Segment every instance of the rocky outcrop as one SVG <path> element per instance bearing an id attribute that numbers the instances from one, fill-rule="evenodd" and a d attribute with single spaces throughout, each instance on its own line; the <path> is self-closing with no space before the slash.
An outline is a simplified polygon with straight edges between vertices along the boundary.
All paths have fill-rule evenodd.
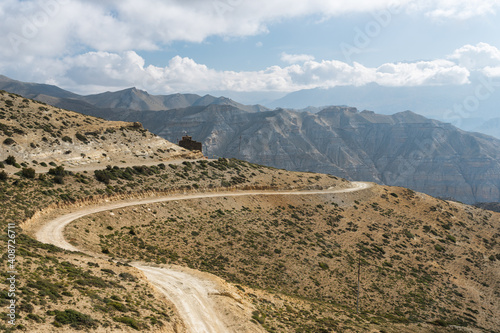
<path id="1" fill-rule="evenodd" d="M 251 113 L 229 106 L 211 105 L 207 107 L 196 107 L 160 112 L 108 112 L 105 116 L 115 120 L 140 121 L 154 133 L 171 140 L 181 137 L 184 131 L 190 133 L 198 141 L 202 141 L 206 154 L 210 157 L 234 157 L 258 163 L 285 169 L 329 173 L 352 180 L 372 181 L 382 184 L 406 187 L 438 197 L 453 199 L 468 203 L 498 201 L 500 197 L 500 141 L 482 134 L 465 132 L 449 124 L 429 119 L 408 111 L 389 116 L 347 107 L 329 107 L 316 114 L 279 109 L 267 112 Z"/>
<path id="2" fill-rule="evenodd" d="M 39 171 L 44 171 L 51 165 L 63 165 L 71 170 L 99 168 L 104 168 L 108 165 L 118 165 L 123 166 L 149 164 L 157 164 L 161 162 L 179 158 L 203 158 L 201 152 L 191 152 L 155 135 L 143 128 L 140 123 L 112 122 L 56 108 L 4 92 L 0 92 L 0 161 L 6 160 L 8 156 L 12 156 L 20 163 L 30 164 Z M 13 172 L 18 169 L 7 168 Z"/>
<path id="3" fill-rule="evenodd" d="M 54 86 L 28 84 L 0 77 L 0 87 L 6 87 L 35 96 L 48 102 L 90 115 L 102 117 L 110 120 L 139 121 L 150 131 L 168 140 L 176 142 L 187 133 L 203 143 L 204 153 L 210 157 L 235 157 L 253 162 L 285 169 L 328 173 L 353 180 L 372 181 L 382 184 L 402 186 L 443 198 L 451 198 L 468 203 L 483 202 L 496 202 L 500 200 L 500 141 L 492 137 L 476 133 L 465 132 L 449 124 L 429 119 L 408 111 L 388 116 L 346 107 L 329 107 L 315 113 L 293 111 L 282 109 L 270 110 L 257 106 L 243 106 L 229 99 L 189 94 L 179 94 L 164 96 L 154 96 L 134 88 L 112 93 L 106 93 L 85 97 L 66 92 Z M 130 147 L 114 147 L 112 141 L 109 146 L 111 150 L 137 151 Z M 138 147 L 144 149 L 151 145 L 137 142 Z"/>

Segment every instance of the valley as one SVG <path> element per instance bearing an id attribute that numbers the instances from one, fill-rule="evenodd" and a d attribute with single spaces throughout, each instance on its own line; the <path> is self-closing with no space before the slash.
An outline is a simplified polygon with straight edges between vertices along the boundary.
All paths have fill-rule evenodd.
<path id="1" fill-rule="evenodd" d="M 133 123 L 118 123 L 76 114 L 12 95 L 3 94 L 3 142 L 10 138 L 15 142 L 2 145 L 0 192 L 4 222 L 16 225 L 19 230 L 17 328 L 41 332 L 85 330 L 98 332 L 113 331 L 190 332 L 201 319 L 197 320 L 175 300 L 190 298 L 171 294 L 184 289 L 166 287 L 165 276 L 195 276 L 185 291 L 196 290 L 201 285 L 210 286 L 201 293 L 210 308 L 215 308 L 223 323 L 229 322 L 228 330 L 284 332 L 294 331 L 393 332 L 495 332 L 498 326 L 499 290 L 499 215 L 459 203 L 438 199 L 404 188 L 352 183 L 334 175 L 287 171 L 234 159 L 206 160 L 155 136 Z M 107 142 L 117 145 L 137 144 L 144 147 L 140 140 L 156 140 L 157 144 L 147 157 L 125 151 L 122 155 L 112 154 L 76 159 L 50 153 L 50 148 L 38 143 L 45 137 L 54 144 L 66 136 L 73 140 L 65 142 L 66 149 L 106 149 Z M 85 128 L 87 124 L 103 135 L 79 143 L 75 128 Z M 356 312 L 356 272 L 361 270 L 360 313 Z M 50 221 L 55 221 L 53 231 L 37 234 Z M 118 128 L 118 135 L 105 136 L 107 128 Z M 60 118 L 74 119 L 70 130 Z M 44 166 L 30 154 L 46 157 Z M 2 293 L 2 303 L 8 301 L 8 293 Z M 127 165 L 121 165 L 123 158 L 130 158 Z"/>

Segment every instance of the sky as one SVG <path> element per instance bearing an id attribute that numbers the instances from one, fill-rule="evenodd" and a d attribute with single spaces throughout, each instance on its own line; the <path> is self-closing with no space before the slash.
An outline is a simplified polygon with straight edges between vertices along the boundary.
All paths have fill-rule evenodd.
<path id="1" fill-rule="evenodd" d="M 77 93 L 86 94 L 136 87 L 155 94 L 214 92 L 274 93 L 283 95 L 297 90 L 374 83 L 386 86 L 410 86 L 463 85 L 470 84 L 474 77 L 500 78 L 500 0 L 226 0 L 1 0 L 0 5 L 0 74 L 22 81 L 53 84 Z"/>

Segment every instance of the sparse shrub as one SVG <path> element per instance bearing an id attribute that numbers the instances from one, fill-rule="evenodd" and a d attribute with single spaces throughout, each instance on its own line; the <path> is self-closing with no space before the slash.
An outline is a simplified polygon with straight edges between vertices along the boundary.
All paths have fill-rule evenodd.
<path id="1" fill-rule="evenodd" d="M 4 145 L 12 145 L 16 144 L 15 140 L 14 140 L 11 138 L 6 138 L 3 142 Z"/>
<path id="2" fill-rule="evenodd" d="M 125 273 L 127 272 L 123 273 L 120 273 L 119 276 L 121 279 L 128 281 L 134 282 L 138 279 L 136 277 L 129 273 Z"/>
<path id="3" fill-rule="evenodd" d="M 73 141 L 71 137 L 67 136 L 63 136 L 62 139 L 62 141 L 70 143 L 73 143 Z"/>
<path id="4" fill-rule="evenodd" d="M 35 169 L 31 168 L 23 168 L 22 171 L 22 176 L 26 178 L 33 179 L 35 178 L 36 174 Z"/>
<path id="5" fill-rule="evenodd" d="M 265 323 L 266 316 L 265 314 L 261 314 L 258 310 L 252 312 L 252 319 L 254 319 L 254 320 L 262 325 Z"/>
<path id="6" fill-rule="evenodd" d="M 65 175 L 65 171 L 63 166 L 56 166 L 58 167 L 49 169 L 48 173 L 55 176 L 63 176 Z"/>
<path id="7" fill-rule="evenodd" d="M 140 324 L 134 319 L 129 317 L 123 316 L 125 317 L 114 317 L 113 320 L 115 320 L 117 322 L 123 323 L 137 330 L 140 330 Z"/>
<path id="8" fill-rule="evenodd" d="M 59 175 L 58 176 L 54 176 L 53 181 L 54 183 L 59 184 L 64 184 L 64 177 Z"/>
<path id="9" fill-rule="evenodd" d="M 16 162 L 16 160 L 14 156 L 10 155 L 9 155 L 5 161 L 6 164 L 10 165 L 14 165 Z"/>
<path id="10" fill-rule="evenodd" d="M 55 322 L 64 325 L 69 325 L 74 328 L 77 329 L 89 328 L 93 328 L 97 327 L 96 321 L 92 319 L 89 315 L 84 314 L 74 310 L 69 309 L 64 311 L 55 311 Z"/>
<path id="11" fill-rule="evenodd" d="M 88 140 L 85 135 L 84 135 L 80 133 L 76 133 L 76 135 L 75 135 L 77 139 L 85 143 L 88 143 Z"/>
<path id="12" fill-rule="evenodd" d="M 456 238 L 452 235 L 447 235 L 447 239 L 453 242 L 454 243 L 456 243 Z"/>
<path id="13" fill-rule="evenodd" d="M 5 166 L 3 162 L 0 162 L 0 168 L 3 168 L 1 169 L 5 168 Z"/>
<path id="14" fill-rule="evenodd" d="M 109 274 L 113 275 L 117 275 L 116 274 L 113 270 L 104 268 L 100 270 L 102 271 Z"/>
<path id="15" fill-rule="evenodd" d="M 324 270 L 328 270 L 329 268 L 329 267 L 326 263 L 322 262 L 319 262 L 318 264 L 320 268 Z"/>

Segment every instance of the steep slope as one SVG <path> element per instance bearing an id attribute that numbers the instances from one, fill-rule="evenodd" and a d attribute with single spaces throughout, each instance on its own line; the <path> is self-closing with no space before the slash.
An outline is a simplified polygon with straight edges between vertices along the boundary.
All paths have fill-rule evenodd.
<path id="1" fill-rule="evenodd" d="M 353 319 L 354 323 L 338 320 L 339 313 L 328 317 L 328 303 L 355 311 L 356 303 L 358 264 L 361 270 L 361 310 L 367 315 L 376 313 L 380 318 L 370 320 L 393 332 L 392 325 L 384 322 L 433 323 L 439 326 L 462 326 L 483 328 L 485 332 L 497 332 L 500 324 L 500 292 L 499 215 L 457 203 L 443 201 L 402 188 L 376 186 L 368 190 L 348 193 L 301 195 L 282 194 L 214 197 L 156 203 L 138 207 L 125 207 L 86 216 L 67 228 L 67 237 L 96 253 L 104 248 L 114 255 L 130 259 L 181 265 L 210 272 L 241 286 L 240 291 L 249 287 L 276 292 L 275 301 L 259 303 L 264 328 L 272 331 L 292 332 L 301 324 L 304 331 L 349 331 L 359 319 Z M 283 305 L 282 295 L 300 297 L 303 303 L 314 303 L 312 318 L 304 319 L 297 309 L 299 300 Z M 96 225 L 96 236 L 84 237 L 87 225 Z M 424 328 L 413 327 L 413 332 L 426 332 Z M 193 177 L 202 170 L 193 169 L 190 173 Z"/>
<path id="2" fill-rule="evenodd" d="M 73 93 L 62 89 L 56 86 L 52 85 L 32 83 L 28 83 L 14 80 L 0 74 L 0 89 L 21 95 L 27 98 L 33 98 L 38 95 L 43 94 L 49 96 L 60 98 L 77 98 L 80 96 Z"/>
<path id="3" fill-rule="evenodd" d="M 328 173 L 353 180 L 361 180 L 406 187 L 439 197 L 452 198 L 468 203 L 483 202 L 492 202 L 500 200 L 500 141 L 482 134 L 465 132 L 451 125 L 423 117 L 408 111 L 389 116 L 367 111 L 359 112 L 354 108 L 340 107 L 330 107 L 316 114 L 279 109 L 267 112 L 249 113 L 234 107 L 211 105 L 207 107 L 194 107 L 155 113 L 149 112 L 116 112 L 112 110 L 100 114 L 104 117 L 116 120 L 139 121 L 154 133 L 173 141 L 181 137 L 184 131 L 194 135 L 195 139 L 203 142 L 207 156 L 237 157 L 261 164 L 288 169 Z"/>
<path id="4" fill-rule="evenodd" d="M 354 180 L 370 180 L 383 184 L 404 186 L 436 196 L 454 199 L 469 203 L 482 202 L 494 202 L 500 200 L 499 140 L 480 134 L 464 132 L 448 124 L 424 118 L 411 112 L 402 112 L 389 117 L 367 111 L 359 113 L 354 109 L 346 107 L 331 107 L 315 114 L 278 109 L 270 111 L 259 106 L 244 106 L 229 99 L 221 97 L 176 94 L 165 96 L 155 96 L 136 89 L 128 89 L 120 92 L 100 94 L 88 97 L 88 102 L 83 101 L 84 97 L 72 98 L 62 98 L 37 95 L 53 105 L 61 105 L 86 114 L 113 120 L 140 121 L 149 130 L 175 143 L 187 132 L 198 141 L 203 141 L 205 151 L 208 155 L 244 158 L 253 162 L 289 169 L 331 173 Z M 397 103 L 397 91 L 393 99 L 383 103 Z M 177 108 L 165 111 L 158 110 L 172 107 Z"/>
<path id="5" fill-rule="evenodd" d="M 224 97 L 216 97 L 209 95 L 201 96 L 194 94 L 152 95 L 147 92 L 134 87 L 114 92 L 107 92 L 84 96 L 72 93 L 52 85 L 32 83 L 27 83 L 11 79 L 5 76 L 0 76 L 0 89 L 24 96 L 25 97 L 48 103 L 54 106 L 88 114 L 97 113 L 102 109 L 116 109 L 150 111 L 155 111 L 182 108 L 193 106 L 207 106 L 211 104 L 220 105 L 230 105 L 249 112 L 257 112 L 269 110 L 265 107 L 260 105 L 244 105 Z"/>
<path id="6" fill-rule="evenodd" d="M 68 168 L 103 168 L 108 164 L 118 164 L 125 165 L 129 162 L 141 160 L 146 164 L 157 163 L 178 158 L 201 158 L 201 154 L 188 151 L 148 132 L 138 123 L 112 122 L 87 116 L 74 112 L 60 109 L 1 91 L 0 96 L 0 161 L 4 161 L 8 156 L 12 156 L 19 161 L 26 161 L 38 170 L 46 170 L 51 163 L 63 164 Z M 8 170 L 15 171 L 14 167 L 8 166 Z"/>
<path id="7" fill-rule="evenodd" d="M 450 122 L 457 120 L 464 129 L 468 129 L 467 123 L 470 119 L 459 119 L 480 117 L 485 118 L 491 118 L 496 116 L 500 102 L 500 95 L 496 89 L 497 83 L 490 80 L 472 75 L 470 84 L 465 85 L 398 87 L 391 87 L 383 86 L 373 83 L 362 86 L 339 86 L 327 89 L 318 88 L 293 92 L 273 102 L 266 104 L 267 107 L 305 108 L 309 106 L 340 105 L 354 106 L 360 109 L 368 109 L 379 113 L 390 114 L 410 109 L 416 113 Z M 461 112 L 454 112 L 456 106 L 463 106 L 467 97 L 477 96 L 477 91 L 481 91 L 483 97 L 472 113 L 467 107 Z"/>

